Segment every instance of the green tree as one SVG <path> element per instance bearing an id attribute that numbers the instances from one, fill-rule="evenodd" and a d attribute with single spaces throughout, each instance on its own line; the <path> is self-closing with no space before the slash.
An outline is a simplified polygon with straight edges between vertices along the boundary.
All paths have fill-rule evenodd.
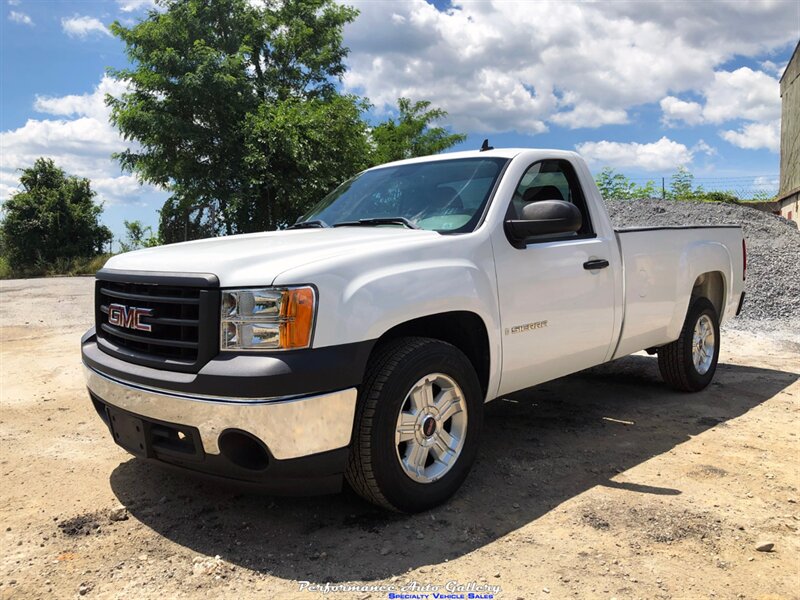
<path id="1" fill-rule="evenodd" d="M 119 97 L 107 97 L 112 121 L 126 138 L 137 144 L 116 155 L 123 168 L 136 173 L 141 179 L 168 189 L 172 194 L 162 210 L 160 231 L 163 242 L 216 233 L 230 234 L 275 228 L 293 222 L 307 207 L 337 183 L 368 165 L 369 148 L 361 115 L 366 105 L 357 97 L 339 94 L 336 85 L 345 70 L 346 49 L 342 44 L 342 28 L 356 17 L 358 11 L 330 0 L 286 0 L 279 2 L 252 3 L 245 0 L 162 0 L 162 12 L 151 11 L 146 19 L 129 28 L 115 22 L 110 28 L 124 43 L 133 68 L 111 71 L 114 76 L 129 83 L 129 91 Z"/>
<path id="2" fill-rule="evenodd" d="M 596 183 L 603 198 L 610 199 L 625 199 L 648 198 L 654 197 L 656 192 L 655 183 L 652 181 L 647 181 L 645 185 L 641 186 L 636 184 L 622 174 L 617 172 L 609 167 L 605 167 L 596 177 Z"/>
<path id="3" fill-rule="evenodd" d="M 632 197 L 633 182 L 622 174 L 615 171 L 609 167 L 604 167 L 596 177 L 595 180 L 602 197 L 608 199 L 626 199 Z"/>
<path id="4" fill-rule="evenodd" d="M 217 205 L 202 206 L 194 205 L 190 200 L 173 195 L 167 199 L 162 207 L 158 212 L 160 217 L 158 235 L 160 241 L 165 244 L 194 239 L 212 237 L 218 234 L 216 225 L 219 221 L 218 217 L 212 212 Z"/>
<path id="5" fill-rule="evenodd" d="M 140 220 L 130 221 L 125 220 L 124 224 L 126 231 L 125 239 L 120 241 L 120 246 L 121 252 L 127 252 L 148 247 L 153 247 L 159 245 L 159 240 L 153 233 L 152 227 L 143 225 Z"/>
<path id="6" fill-rule="evenodd" d="M 448 112 L 439 108 L 430 108 L 430 101 L 418 101 L 413 103 L 410 99 L 400 97 L 398 101 L 398 116 L 396 120 L 391 118 L 371 129 L 371 137 L 374 145 L 373 163 L 376 164 L 439 153 L 467 139 L 465 134 L 452 134 L 442 127 L 432 127 L 434 122 L 447 116 Z"/>
<path id="7" fill-rule="evenodd" d="M 12 268 L 19 269 L 51 265 L 56 261 L 92 257 L 103 253 L 105 245 L 110 242 L 112 235 L 109 229 L 98 222 L 103 207 L 94 201 L 95 194 L 88 179 L 66 175 L 51 159 L 39 158 L 32 167 L 23 170 L 20 179 L 22 190 L 13 194 L 3 205 L 5 215 L 1 225 L 4 252 Z"/>
<path id="8" fill-rule="evenodd" d="M 777 196 L 768 192 L 764 190 L 757 190 L 751 194 L 750 201 L 758 202 L 762 202 L 775 201 Z"/>
<path id="9" fill-rule="evenodd" d="M 667 196 L 669 199 L 678 200 L 696 200 L 703 196 L 704 192 L 702 186 L 694 187 L 694 175 L 684 167 L 682 165 L 671 177 L 670 187 Z"/>
<path id="10" fill-rule="evenodd" d="M 738 196 L 730 191 L 709 191 L 698 195 L 698 199 L 707 202 L 715 202 L 730 203 L 734 204 L 739 202 Z"/>
<path id="11" fill-rule="evenodd" d="M 658 194 L 655 181 L 649 180 L 643 185 L 636 185 L 635 190 L 635 198 L 653 198 L 658 197 Z"/>
<path id="12" fill-rule="evenodd" d="M 246 222 L 271 223 L 277 226 L 284 226 L 292 223 L 345 179 L 368 166 L 368 142 L 362 113 L 367 104 L 352 97 L 335 95 L 327 99 L 300 100 L 291 98 L 259 107 L 259 111 L 250 118 L 247 145 L 247 170 L 252 178 L 251 185 L 260 189 L 260 195 L 266 202 L 245 202 L 236 204 L 234 218 L 237 223 Z"/>

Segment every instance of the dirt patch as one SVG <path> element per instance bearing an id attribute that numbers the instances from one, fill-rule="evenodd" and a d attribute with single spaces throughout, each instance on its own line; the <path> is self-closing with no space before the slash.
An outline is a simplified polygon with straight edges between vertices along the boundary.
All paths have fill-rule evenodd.
<path id="1" fill-rule="evenodd" d="M 718 467 L 711 465 L 700 465 L 700 467 L 688 473 L 691 476 L 700 479 L 711 477 L 715 477 L 719 478 L 727 476 L 728 472 Z"/>
<path id="2" fill-rule="evenodd" d="M 84 513 L 64 520 L 57 523 L 57 528 L 65 535 L 69 537 L 97 534 L 102 532 L 101 525 L 108 521 L 108 519 L 106 511 L 95 511 Z"/>
<path id="3" fill-rule="evenodd" d="M 721 520 L 712 513 L 700 513 L 687 509 L 677 510 L 669 503 L 649 503 L 636 506 L 630 506 L 611 504 L 596 505 L 588 507 L 583 516 L 585 523 L 598 530 L 609 531 L 613 536 L 620 530 L 632 535 L 638 535 L 643 539 L 635 540 L 639 543 L 650 541 L 662 544 L 669 544 L 685 540 L 712 542 L 720 539 L 724 531 L 733 530 L 723 525 Z"/>
<path id="4" fill-rule="evenodd" d="M 611 526 L 608 520 L 600 516 L 591 508 L 583 513 L 582 520 L 587 524 L 595 529 L 603 531 L 604 530 L 609 530 Z"/>

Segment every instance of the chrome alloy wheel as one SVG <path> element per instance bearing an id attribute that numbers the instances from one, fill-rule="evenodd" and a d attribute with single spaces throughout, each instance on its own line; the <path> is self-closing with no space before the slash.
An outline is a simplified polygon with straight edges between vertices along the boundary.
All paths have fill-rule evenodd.
<path id="1" fill-rule="evenodd" d="M 694 329 L 692 347 L 692 357 L 694 366 L 698 374 L 703 375 L 708 372 L 714 358 L 716 341 L 713 323 L 708 315 L 702 314 L 698 320 Z"/>
<path id="2" fill-rule="evenodd" d="M 422 483 L 431 483 L 445 475 L 455 464 L 463 448 L 468 422 L 467 404 L 462 390 L 452 378 L 441 373 L 434 373 L 425 376 L 414 384 L 404 400 L 398 416 L 395 435 L 395 444 L 397 457 L 404 472 L 413 480 Z"/>

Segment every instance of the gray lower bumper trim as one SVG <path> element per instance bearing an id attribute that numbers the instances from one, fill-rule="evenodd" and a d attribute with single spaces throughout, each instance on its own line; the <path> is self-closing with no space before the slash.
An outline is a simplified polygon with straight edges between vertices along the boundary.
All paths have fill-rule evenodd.
<path id="1" fill-rule="evenodd" d="M 262 440 L 276 459 L 281 460 L 295 458 L 341 448 L 349 444 L 352 431 L 357 392 L 355 387 L 331 393 L 273 401 L 249 401 L 233 398 L 190 397 L 182 394 L 176 395 L 163 390 L 151 390 L 107 377 L 84 364 L 85 377 L 89 390 L 101 400 L 113 406 L 145 417 L 195 427 L 199 430 L 205 452 L 219 455 L 218 436 L 227 429 L 238 429 L 248 432 Z"/>

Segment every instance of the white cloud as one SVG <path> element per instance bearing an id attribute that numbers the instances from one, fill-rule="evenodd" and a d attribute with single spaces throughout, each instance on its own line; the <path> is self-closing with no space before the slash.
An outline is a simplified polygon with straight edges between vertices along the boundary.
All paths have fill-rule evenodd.
<path id="1" fill-rule="evenodd" d="M 767 149 L 775 153 L 779 152 L 780 146 L 780 120 L 775 120 L 767 123 L 750 123 L 746 124 L 738 130 L 726 130 L 720 132 L 721 137 L 730 143 L 738 147 L 745 149 Z"/>
<path id="2" fill-rule="evenodd" d="M 693 160 L 694 151 L 682 144 L 662 136 L 658 141 L 651 143 L 625 143 L 605 141 L 581 143 L 576 146 L 577 151 L 592 164 L 622 168 L 638 168 L 649 171 L 657 171 L 670 170 L 689 163 Z"/>
<path id="3" fill-rule="evenodd" d="M 36 96 L 34 103 L 34 109 L 38 112 L 58 116 L 86 116 L 101 122 L 107 121 L 109 110 L 105 103 L 105 95 L 119 96 L 127 91 L 127 86 L 124 82 L 104 75 L 100 82 L 93 92 L 80 95 L 69 95 L 54 97 Z"/>
<path id="4" fill-rule="evenodd" d="M 155 0 L 117 0 L 117 3 L 121 11 L 126 12 L 133 12 L 145 9 L 152 9 L 156 7 L 156 3 Z"/>
<path id="5" fill-rule="evenodd" d="M 8 19 L 13 22 L 30 26 L 33 26 L 34 24 L 33 20 L 26 14 L 21 12 L 15 11 L 12 10 L 8 15 Z"/>
<path id="6" fill-rule="evenodd" d="M 582 101 L 574 105 L 571 110 L 564 112 L 558 112 L 552 115 L 550 119 L 554 123 L 571 128 L 588 127 L 597 127 L 610 124 L 624 124 L 629 122 L 628 113 L 622 109 L 606 109 L 587 101 Z"/>
<path id="7" fill-rule="evenodd" d="M 441 12 L 424 0 L 386 0 L 358 3 L 362 15 L 345 29 L 345 42 L 351 49 L 345 87 L 368 95 L 379 112 L 393 105 L 399 96 L 430 100 L 451 113 L 446 124 L 476 132 L 516 130 L 527 134 L 545 131 L 550 123 L 572 128 L 627 123 L 631 107 L 672 97 L 702 89 L 715 80 L 715 70 L 735 55 L 753 56 L 784 47 L 796 39 L 796 12 L 791 2 L 683 2 L 545 3 L 494 1 L 478 2 L 454 1 L 451 8 Z M 746 104 L 738 109 L 755 110 L 755 105 Z M 737 80 L 724 82 L 730 90 Z"/>
<path id="8" fill-rule="evenodd" d="M 788 62 L 776 63 L 770 60 L 767 60 L 760 63 L 763 70 L 774 75 L 780 78 L 785 71 L 787 66 L 788 66 Z"/>
<path id="9" fill-rule="evenodd" d="M 714 77 L 701 90 L 705 104 L 683 101 L 673 96 L 664 97 L 660 103 L 664 120 L 669 123 L 682 122 L 689 125 L 704 123 L 718 124 L 737 119 L 766 122 L 780 117 L 781 107 L 779 80 L 762 71 L 754 71 L 746 66 L 733 71 L 721 71 L 714 73 Z"/>
<path id="10" fill-rule="evenodd" d="M 21 4 L 20 0 L 8 0 L 8 4 L 11 6 L 17 6 Z"/>
<path id="11" fill-rule="evenodd" d="M 69 18 L 61 18 L 62 30 L 71 37 L 76 37 L 81 39 L 85 39 L 91 35 L 96 34 L 100 35 L 111 36 L 110 32 L 100 20 L 94 17 L 77 15 Z"/>
<path id="12" fill-rule="evenodd" d="M 145 191 L 149 191 L 155 189 L 150 185 L 142 186 L 134 175 L 118 175 L 120 176 L 102 177 L 97 177 L 92 180 L 92 187 L 98 193 L 98 197 L 106 202 L 106 204 L 141 204 L 140 200 Z"/>
<path id="13" fill-rule="evenodd" d="M 702 113 L 703 109 L 702 105 L 696 102 L 686 101 L 681 100 L 673 96 L 667 96 L 660 101 L 660 105 L 662 112 L 662 120 L 665 124 L 670 125 L 676 122 L 682 122 L 688 125 L 694 125 L 702 123 L 704 119 Z"/>
<path id="14" fill-rule="evenodd" d="M 733 121 L 746 122 L 738 131 L 728 130 L 720 132 L 722 138 L 739 147 L 749 149 L 767 148 L 774 152 L 779 150 L 779 125 L 781 110 L 779 80 L 763 71 L 754 71 L 746 66 L 732 71 L 718 71 L 701 91 L 705 99 L 704 103 L 684 101 L 671 95 L 661 99 L 662 121 L 668 125 L 678 124 L 695 125 L 707 123 L 720 124 Z"/>
<path id="15" fill-rule="evenodd" d="M 753 187 L 754 187 L 761 191 L 769 191 L 775 193 L 779 187 L 779 179 L 774 177 L 758 176 L 753 181 Z"/>
<path id="16" fill-rule="evenodd" d="M 731 72 L 722 71 L 715 73 L 714 79 L 705 90 L 706 104 L 703 110 L 703 116 L 708 122 L 717 124 L 734 119 L 743 119 L 753 121 L 765 121 L 780 118 L 781 108 L 780 92 L 778 80 L 761 71 L 754 71 L 746 66 Z"/>
<path id="17" fill-rule="evenodd" d="M 137 202 L 141 196 L 155 190 L 152 186 L 139 186 L 134 176 L 120 173 L 119 165 L 110 157 L 112 153 L 126 149 L 129 145 L 109 123 L 109 109 L 104 103 L 105 94 L 119 95 L 125 91 L 125 84 L 104 75 L 92 93 L 54 97 L 36 97 L 34 104 L 35 110 L 58 118 L 29 119 L 19 128 L 0 133 L 0 145 L 4 149 L 0 158 L 0 199 L 4 200 L 17 189 L 19 169 L 30 167 L 38 157 L 49 157 L 68 173 L 89 178 L 100 199 L 108 204 Z"/>
<path id="18" fill-rule="evenodd" d="M 17 176 L 11 172 L 0 171 L 0 198 L 5 199 L 18 190 L 19 181 Z"/>
<path id="19" fill-rule="evenodd" d="M 713 147 L 708 144 L 701 138 L 691 149 L 692 154 L 695 155 L 700 153 L 705 154 L 708 156 L 713 156 L 717 155 L 717 150 Z"/>

